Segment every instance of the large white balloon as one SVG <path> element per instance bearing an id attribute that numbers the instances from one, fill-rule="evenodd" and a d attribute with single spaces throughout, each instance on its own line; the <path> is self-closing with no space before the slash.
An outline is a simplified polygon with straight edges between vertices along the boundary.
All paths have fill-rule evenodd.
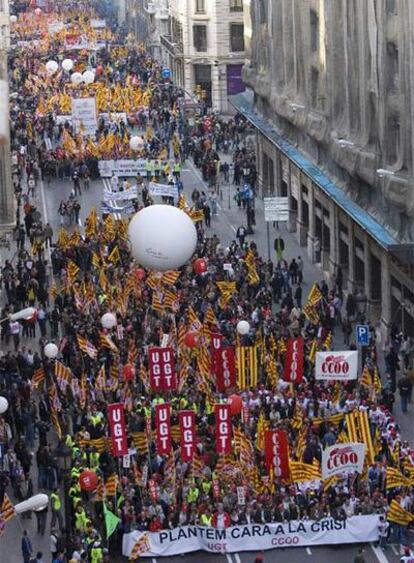
<path id="1" fill-rule="evenodd" d="M 101 323 L 103 327 L 107 329 L 111 329 L 116 326 L 117 322 L 116 316 L 112 313 L 105 313 L 101 318 Z"/>
<path id="2" fill-rule="evenodd" d="M 59 352 L 57 345 L 51 342 L 47 344 L 46 344 L 44 348 L 44 353 L 47 358 L 51 359 L 55 359 L 57 356 Z"/>
<path id="3" fill-rule="evenodd" d="M 62 63 L 62 67 L 65 71 L 69 72 L 73 68 L 74 64 L 72 59 L 64 59 Z"/>
<path id="4" fill-rule="evenodd" d="M 0 415 L 5 413 L 7 411 L 8 407 L 8 401 L 5 397 L 1 396 L 0 397 Z"/>
<path id="5" fill-rule="evenodd" d="M 26 308 L 21 310 L 17 312 L 10 315 L 10 320 L 15 321 L 22 319 L 28 320 L 32 318 L 36 313 L 37 312 L 36 308 L 32 307 L 28 307 Z"/>
<path id="6" fill-rule="evenodd" d="M 131 150 L 136 151 L 141 151 L 144 147 L 144 140 L 139 136 L 132 136 L 130 140 L 130 146 Z"/>
<path id="7" fill-rule="evenodd" d="M 95 78 L 95 74 L 93 71 L 89 70 L 88 70 L 84 72 L 82 76 L 83 82 L 86 84 L 91 84 L 94 82 Z"/>
<path id="8" fill-rule="evenodd" d="M 29 511 L 34 510 L 34 511 L 39 510 L 46 507 L 49 502 L 49 496 L 43 493 L 35 495 L 24 501 L 15 505 L 14 508 L 16 513 L 19 514 Z"/>
<path id="9" fill-rule="evenodd" d="M 141 266 L 159 271 L 177 269 L 188 261 L 194 253 L 197 242 L 197 233 L 193 222 L 189 216 L 179 209 L 168 205 L 153 205 L 139 211 L 132 219 L 128 228 L 132 254 Z"/>
<path id="10" fill-rule="evenodd" d="M 242 320 L 238 322 L 237 327 L 237 331 L 240 335 L 244 335 L 248 334 L 250 330 L 250 326 L 248 322 L 244 320 Z"/>
<path id="11" fill-rule="evenodd" d="M 15 23 L 16 23 L 18 19 L 16 15 L 14 15 L 14 14 L 10 16 L 10 22 L 14 24 Z"/>
<path id="12" fill-rule="evenodd" d="M 76 85 L 79 85 L 83 80 L 82 74 L 78 72 L 74 72 L 71 76 L 71 82 Z"/>
<path id="13" fill-rule="evenodd" d="M 55 74 L 59 67 L 58 63 L 56 61 L 52 60 L 46 63 L 46 69 L 48 74 L 51 75 Z"/>

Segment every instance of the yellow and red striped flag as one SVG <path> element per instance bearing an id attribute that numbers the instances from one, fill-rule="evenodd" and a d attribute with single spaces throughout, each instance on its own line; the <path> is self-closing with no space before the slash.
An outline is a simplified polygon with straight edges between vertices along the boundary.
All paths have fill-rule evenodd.
<path id="1" fill-rule="evenodd" d="M 4 495 L 2 504 L 0 510 L 0 520 L 2 520 L 6 522 L 10 521 L 16 514 L 14 507 L 9 498 L 7 494 L 5 493 Z"/>
<path id="2" fill-rule="evenodd" d="M 403 508 L 395 498 L 391 502 L 390 507 L 387 514 L 387 520 L 394 523 L 404 526 L 408 526 L 413 519 L 414 519 L 414 515 Z"/>
<path id="3" fill-rule="evenodd" d="M 136 542 L 132 549 L 129 559 L 131 561 L 138 559 L 141 555 L 151 550 L 149 536 L 148 532 L 144 532 Z"/>
<path id="4" fill-rule="evenodd" d="M 35 389 L 39 387 L 41 383 L 45 380 L 45 372 L 43 367 L 39 367 L 34 373 L 32 379 L 32 385 Z"/>
<path id="5" fill-rule="evenodd" d="M 94 345 L 87 339 L 81 335 L 77 333 L 77 340 L 79 347 L 80 348 L 82 352 L 86 353 L 91 359 L 96 360 L 98 355 L 98 352 Z"/>

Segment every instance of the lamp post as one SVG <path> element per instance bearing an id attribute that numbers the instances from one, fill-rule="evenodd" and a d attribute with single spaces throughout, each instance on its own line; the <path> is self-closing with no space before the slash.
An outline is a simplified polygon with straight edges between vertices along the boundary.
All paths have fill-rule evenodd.
<path id="1" fill-rule="evenodd" d="M 70 448 L 62 441 L 58 446 L 56 452 L 59 462 L 59 468 L 60 472 L 63 477 L 64 508 L 65 520 L 65 537 L 66 549 L 69 550 L 72 534 L 72 516 L 69 496 L 68 493 L 70 485 L 69 473 L 71 466 L 72 453 Z"/>

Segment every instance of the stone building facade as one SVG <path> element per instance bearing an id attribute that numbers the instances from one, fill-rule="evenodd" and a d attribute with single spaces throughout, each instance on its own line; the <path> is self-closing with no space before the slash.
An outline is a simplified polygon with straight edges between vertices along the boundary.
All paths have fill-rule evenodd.
<path id="1" fill-rule="evenodd" d="M 8 230 L 14 225 L 15 217 L 15 199 L 12 186 L 11 173 L 10 139 L 8 133 L 8 128 L 6 125 L 7 137 L 1 139 L 0 148 L 0 230 Z M 7 54 L 10 43 L 10 27 L 9 4 L 8 0 L 0 0 L 0 120 L 7 125 L 9 121 L 9 94 L 8 85 Z"/>
<path id="2" fill-rule="evenodd" d="M 169 32 L 160 38 L 163 49 L 162 59 L 165 65 L 172 69 L 173 80 L 191 94 L 197 90 L 203 93 L 203 100 L 207 106 L 224 113 L 229 110 L 228 97 L 245 90 L 241 75 L 245 60 L 244 47 L 244 29 L 243 0 L 169 0 L 170 22 Z"/>
<path id="3" fill-rule="evenodd" d="M 290 203 L 289 227 L 312 258 L 321 262 L 321 267 L 329 277 L 335 275 L 340 267 L 349 290 L 362 290 L 367 297 L 370 309 L 385 328 L 394 322 L 407 332 L 414 335 L 414 189 L 413 178 L 414 156 L 414 2 L 408 0 L 253 0 L 245 16 L 247 60 L 243 75 L 245 82 L 254 92 L 253 108 L 241 95 L 233 100 L 235 107 L 244 113 L 257 128 L 259 170 L 262 194 L 288 196 Z"/>

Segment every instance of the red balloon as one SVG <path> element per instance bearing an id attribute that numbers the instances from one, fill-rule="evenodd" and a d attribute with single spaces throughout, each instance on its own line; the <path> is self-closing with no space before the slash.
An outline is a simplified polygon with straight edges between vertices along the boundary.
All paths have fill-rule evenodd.
<path id="1" fill-rule="evenodd" d="M 243 404 L 242 398 L 238 395 L 234 394 L 229 397 L 228 402 L 230 405 L 230 412 L 232 416 L 234 416 L 240 414 L 242 410 Z"/>
<path id="2" fill-rule="evenodd" d="M 96 68 L 96 73 L 95 71 L 96 76 L 100 76 L 103 73 L 104 69 L 102 65 L 98 65 Z"/>
<path id="3" fill-rule="evenodd" d="M 145 270 L 141 268 L 137 268 L 135 271 L 135 275 L 137 279 L 137 280 L 141 281 L 145 279 L 146 275 L 146 274 Z"/>
<path id="4" fill-rule="evenodd" d="M 193 264 L 194 270 L 197 274 L 201 274 L 206 272 L 207 270 L 207 262 L 205 259 L 201 258 L 197 259 L 196 259 Z"/>
<path id="5" fill-rule="evenodd" d="M 79 481 L 81 489 L 88 492 L 95 490 L 98 484 L 98 478 L 97 474 L 93 471 L 89 470 L 84 470 L 79 477 Z"/>
<path id="6" fill-rule="evenodd" d="M 194 348 L 198 346 L 199 340 L 199 334 L 196 332 L 189 332 L 185 334 L 184 341 L 185 345 L 190 348 Z"/>
<path id="7" fill-rule="evenodd" d="M 130 381 L 134 379 L 135 373 L 135 369 L 133 365 L 131 364 L 125 364 L 123 368 L 123 377 L 124 381 Z"/>

